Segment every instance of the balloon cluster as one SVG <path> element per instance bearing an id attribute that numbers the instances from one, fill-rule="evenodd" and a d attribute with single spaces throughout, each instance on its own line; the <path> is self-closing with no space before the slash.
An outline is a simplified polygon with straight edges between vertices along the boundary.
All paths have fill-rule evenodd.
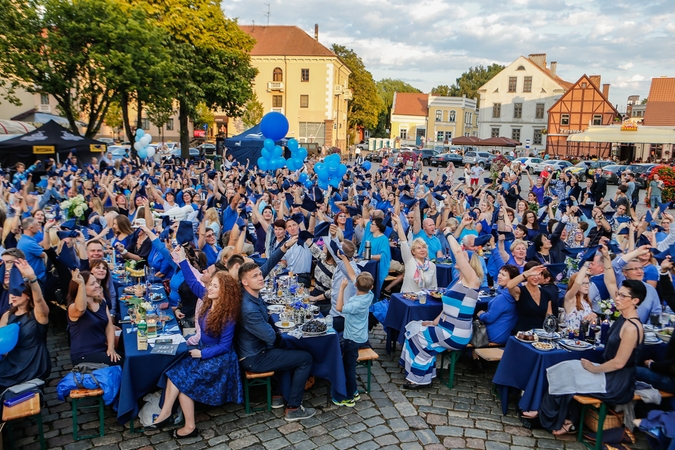
<path id="1" fill-rule="evenodd" d="M 325 157 L 323 162 L 316 163 L 314 166 L 314 170 L 318 178 L 318 186 L 322 189 L 327 189 L 329 185 L 338 188 L 341 180 L 347 171 L 347 165 L 340 163 L 340 155 L 336 153 Z"/>
<path id="2" fill-rule="evenodd" d="M 291 157 L 286 160 L 286 165 L 291 171 L 300 170 L 304 165 L 304 161 L 308 154 L 307 149 L 303 147 L 299 147 L 299 142 L 295 139 L 292 138 L 288 140 L 287 145 L 291 153 Z"/>
<path id="3" fill-rule="evenodd" d="M 152 135 L 148 134 L 142 129 L 138 128 L 136 132 L 134 148 L 137 152 L 138 156 L 142 159 L 149 157 L 153 157 L 155 153 L 155 147 L 149 147 L 149 145 L 152 141 Z"/>
<path id="4" fill-rule="evenodd" d="M 285 137 L 289 128 L 289 122 L 283 114 L 276 112 L 270 112 L 263 117 L 260 124 L 261 131 L 265 139 L 261 153 L 261 157 L 257 161 L 258 167 L 263 171 L 280 169 L 286 166 L 286 161 L 283 157 L 283 150 L 281 146 L 275 145 L 275 142 Z"/>

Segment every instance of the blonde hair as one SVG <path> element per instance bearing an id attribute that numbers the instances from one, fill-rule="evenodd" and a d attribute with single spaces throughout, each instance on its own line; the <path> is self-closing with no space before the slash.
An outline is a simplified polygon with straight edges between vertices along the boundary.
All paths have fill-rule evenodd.
<path id="1" fill-rule="evenodd" d="M 469 261 L 469 264 L 471 267 L 475 272 L 477 276 L 480 280 L 483 280 L 484 274 L 481 262 L 480 261 L 480 256 L 478 256 L 477 252 L 474 251 Z"/>
<path id="2" fill-rule="evenodd" d="M 523 245 L 527 251 L 528 246 L 526 242 L 524 240 L 520 239 L 515 239 L 509 248 L 512 253 L 518 245 Z"/>
<path id="3" fill-rule="evenodd" d="M 217 210 L 214 208 L 211 208 L 207 209 L 204 215 L 204 219 L 205 219 L 207 224 L 211 223 L 215 223 L 219 225 L 220 227 L 220 221 L 219 219 Z"/>
<path id="4" fill-rule="evenodd" d="M 95 196 L 94 195 L 91 199 L 92 205 L 92 210 L 96 212 L 99 216 L 103 216 L 104 214 L 104 210 L 103 205 L 100 198 Z"/>
<path id="5" fill-rule="evenodd" d="M 452 217 L 453 218 L 448 218 L 446 221 L 446 226 L 450 228 L 453 233 L 459 226 L 459 222 L 456 218 Z"/>
<path id="6" fill-rule="evenodd" d="M 422 246 L 428 249 L 428 246 L 426 242 L 421 238 L 415 238 L 410 245 L 410 248 L 411 252 L 416 248 Z"/>

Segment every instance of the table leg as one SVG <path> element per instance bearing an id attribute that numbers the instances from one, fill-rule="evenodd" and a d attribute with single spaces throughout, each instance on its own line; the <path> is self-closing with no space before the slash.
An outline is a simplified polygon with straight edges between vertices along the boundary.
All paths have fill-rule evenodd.
<path id="1" fill-rule="evenodd" d="M 500 398 L 502 405 L 502 409 L 503 415 L 507 415 L 508 411 L 509 391 L 509 386 L 503 385 L 495 385 L 496 388 L 499 392 Z"/>

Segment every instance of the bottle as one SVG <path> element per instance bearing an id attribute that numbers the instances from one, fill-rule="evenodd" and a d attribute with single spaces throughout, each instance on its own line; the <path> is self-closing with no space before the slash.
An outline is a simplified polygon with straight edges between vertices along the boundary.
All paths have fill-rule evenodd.
<path id="1" fill-rule="evenodd" d="M 365 245 L 364 254 L 364 259 L 369 260 L 371 259 L 371 242 L 369 241 L 367 241 Z"/>
<path id="2" fill-rule="evenodd" d="M 147 324 L 144 319 L 137 323 L 137 346 L 138 350 L 147 350 L 148 346 L 147 337 Z"/>
<path id="3" fill-rule="evenodd" d="M 609 321 L 606 319 L 602 321 L 601 328 L 601 336 L 600 338 L 601 344 L 605 345 L 607 341 L 610 326 Z"/>

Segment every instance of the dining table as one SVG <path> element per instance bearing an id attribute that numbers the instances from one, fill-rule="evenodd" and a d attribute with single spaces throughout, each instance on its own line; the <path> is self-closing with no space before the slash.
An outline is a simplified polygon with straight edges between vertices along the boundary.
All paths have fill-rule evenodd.
<path id="1" fill-rule="evenodd" d="M 159 381 L 165 371 L 187 354 L 189 348 L 185 342 L 179 344 L 175 355 L 157 354 L 152 354 L 152 345 L 148 344 L 148 350 L 139 350 L 137 344 L 137 331 L 135 325 L 128 323 L 123 323 L 120 341 L 123 346 L 124 357 L 117 415 L 117 419 L 120 424 L 127 423 L 137 417 L 139 410 L 138 401 L 147 394 L 157 390 Z M 171 318 L 164 324 L 164 334 L 171 330 L 175 334 L 180 333 L 177 322 L 170 308 L 161 312 Z M 152 304 L 157 307 L 166 300 L 163 285 L 151 285 L 151 292 L 162 296 Z M 120 318 L 125 322 L 129 319 L 128 312 L 128 306 L 125 302 L 119 301 Z M 125 295 L 131 295 L 124 292 L 125 285 L 121 282 L 118 291 L 118 299 Z"/>
<path id="2" fill-rule="evenodd" d="M 521 411 L 535 411 L 539 409 L 544 393 L 548 391 L 548 383 L 546 375 L 546 369 L 560 362 L 583 358 L 595 363 L 603 363 L 604 346 L 594 346 L 586 350 L 569 350 L 557 345 L 554 350 L 545 351 L 536 349 L 531 342 L 522 342 L 512 335 L 507 341 L 501 360 L 494 375 L 493 380 L 502 402 L 502 411 L 505 416 L 508 410 L 509 389 L 513 388 L 522 392 L 518 405 Z M 655 345 L 644 345 L 639 360 L 657 358 L 665 353 L 666 343 L 659 343 Z"/>

